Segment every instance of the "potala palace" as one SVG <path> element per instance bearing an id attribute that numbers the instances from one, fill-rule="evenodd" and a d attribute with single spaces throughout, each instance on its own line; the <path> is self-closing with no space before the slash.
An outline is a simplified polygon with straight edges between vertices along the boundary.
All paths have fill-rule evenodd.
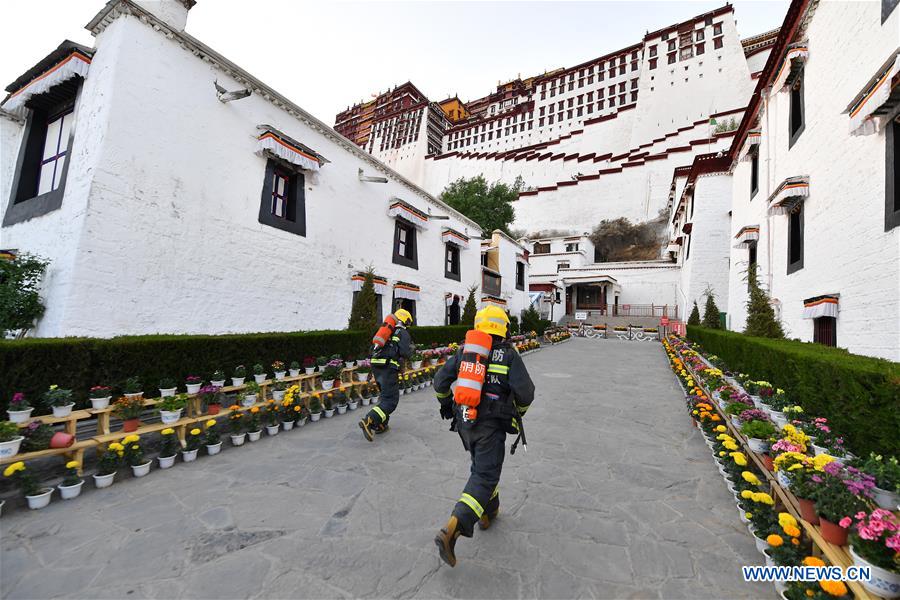
<path id="1" fill-rule="evenodd" d="M 4 202 L 0 249 L 38 254 L 51 260 L 42 286 L 47 310 L 31 334 L 44 337 L 166 333 L 213 333 L 344 328 L 364 270 L 374 268 L 382 313 L 402 304 L 423 324 L 456 323 L 470 286 L 476 286 L 481 303 L 495 303 L 516 315 L 532 304 L 552 320 L 683 319 L 710 289 L 734 331 L 745 326 L 748 266 L 755 266 L 789 337 L 847 348 L 852 352 L 900 360 L 900 122 L 900 11 L 895 0 L 861 2 L 793 0 L 780 28 L 741 40 L 730 4 L 647 34 L 630 45 L 573 66 L 503 83 L 482 99 L 432 101 L 410 81 L 339 113 L 332 128 L 184 30 L 194 0 L 112 0 L 86 25 L 96 40 L 91 48 L 65 40 L 10 84 L 0 110 L 0 195 Z M 486 231 L 438 199 L 448 182 L 476 176 L 526 186 L 515 203 L 517 240 L 500 231 Z M 652 220 L 664 213 L 669 233 L 656 260 L 596 263 L 590 233 L 603 219 Z"/>

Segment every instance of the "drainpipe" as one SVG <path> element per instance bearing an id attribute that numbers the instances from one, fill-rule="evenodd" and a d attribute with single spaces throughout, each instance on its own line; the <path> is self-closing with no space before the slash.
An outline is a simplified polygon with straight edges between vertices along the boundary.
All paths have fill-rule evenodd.
<path id="1" fill-rule="evenodd" d="M 766 125 L 766 142 L 767 146 L 766 159 L 766 180 L 767 186 L 765 200 L 766 202 L 772 193 L 773 185 L 772 178 L 773 174 L 771 165 L 772 159 L 771 153 L 772 149 L 771 139 L 772 137 L 771 132 L 769 102 L 769 89 L 763 90 L 764 96 L 764 105 Z M 766 277 L 768 288 L 768 292 L 771 298 L 773 282 L 773 251 L 774 247 L 772 231 L 772 218 L 766 206 L 766 220 L 768 233 L 767 240 L 768 253 L 767 258 L 767 270 Z"/>

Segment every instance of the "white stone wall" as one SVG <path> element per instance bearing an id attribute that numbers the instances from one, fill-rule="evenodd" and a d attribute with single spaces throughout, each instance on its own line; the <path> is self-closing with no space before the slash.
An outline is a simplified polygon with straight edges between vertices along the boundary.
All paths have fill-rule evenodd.
<path id="1" fill-rule="evenodd" d="M 805 70 L 805 129 L 792 148 L 788 142 L 789 93 L 779 93 L 767 101 L 762 121 L 759 194 L 749 200 L 750 162 L 739 163 L 734 175 L 732 236 L 744 225 L 759 224 L 761 228 L 758 257 L 763 283 L 781 306 L 782 321 L 788 336 L 811 342 L 813 334 L 813 322 L 802 318 L 803 299 L 823 294 L 840 293 L 840 314 L 837 320 L 837 344 L 851 352 L 900 360 L 900 227 L 884 232 L 886 138 L 883 133 L 861 137 L 850 136 L 845 108 L 897 46 L 897 33 L 900 29 L 900 10 L 895 10 L 886 23 L 881 24 L 881 3 L 820 2 L 808 29 L 809 57 Z M 810 175 L 810 193 L 804 204 L 804 234 L 803 269 L 787 275 L 787 216 L 767 216 L 765 202 L 778 184 L 788 176 Z M 730 329 L 741 330 L 745 324 L 746 287 L 740 265 L 747 261 L 747 250 L 732 250 L 729 303 Z"/>
<path id="2" fill-rule="evenodd" d="M 516 285 L 516 270 L 517 256 L 524 254 L 525 248 L 517 242 L 500 232 L 494 231 L 492 237 L 492 247 L 498 248 L 501 279 L 501 297 L 507 301 L 507 309 L 511 315 L 518 317 L 524 309 L 528 307 L 529 301 L 528 290 L 530 266 L 526 264 L 525 271 L 525 284 L 523 290 L 517 290 Z"/>

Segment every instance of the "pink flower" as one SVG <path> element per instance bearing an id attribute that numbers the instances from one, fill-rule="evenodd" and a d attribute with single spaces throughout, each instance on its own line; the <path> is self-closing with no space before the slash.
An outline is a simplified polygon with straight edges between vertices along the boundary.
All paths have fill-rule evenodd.
<path id="1" fill-rule="evenodd" d="M 866 540 L 873 541 L 877 540 L 880 537 L 870 527 L 866 526 L 860 526 L 858 529 L 858 533 L 861 538 Z"/>
<path id="2" fill-rule="evenodd" d="M 891 549 L 900 552 L 900 534 L 897 534 L 890 537 L 886 540 L 886 546 Z"/>
<path id="3" fill-rule="evenodd" d="M 861 520 L 866 518 L 866 513 L 863 511 L 859 511 L 861 512 L 856 513 L 855 518 L 857 520 Z"/>
<path id="4" fill-rule="evenodd" d="M 840 527 L 845 528 L 849 528 L 852 523 L 852 521 L 850 517 L 844 517 L 838 523 Z"/>

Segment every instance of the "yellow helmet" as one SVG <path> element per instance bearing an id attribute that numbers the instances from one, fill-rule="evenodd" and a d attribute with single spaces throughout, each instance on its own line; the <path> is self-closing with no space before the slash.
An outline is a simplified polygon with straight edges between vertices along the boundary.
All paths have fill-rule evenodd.
<path id="1" fill-rule="evenodd" d="M 504 310 L 496 306 L 491 305 L 482 309 L 476 313 L 474 321 L 475 329 L 495 336 L 506 337 L 508 326 L 510 322 L 509 318 Z"/>
<path id="2" fill-rule="evenodd" d="M 403 308 L 397 310 L 394 314 L 397 319 L 407 325 L 411 324 L 413 319 L 411 313 Z"/>

